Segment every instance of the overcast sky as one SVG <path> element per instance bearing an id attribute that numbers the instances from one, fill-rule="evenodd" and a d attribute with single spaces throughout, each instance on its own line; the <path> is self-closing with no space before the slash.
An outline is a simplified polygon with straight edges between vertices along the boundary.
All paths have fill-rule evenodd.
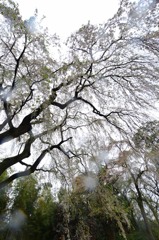
<path id="1" fill-rule="evenodd" d="M 40 16 L 45 15 L 46 17 L 45 23 L 48 27 L 51 33 L 57 33 L 60 37 L 64 38 L 69 37 L 70 33 L 78 29 L 81 25 L 87 23 L 90 19 L 91 23 L 101 23 L 105 22 L 108 18 L 112 17 L 115 12 L 117 11 L 118 7 L 119 0 L 16 0 L 19 4 L 20 10 L 22 15 L 24 19 L 27 19 L 34 15 L 35 9 L 37 8 Z"/>

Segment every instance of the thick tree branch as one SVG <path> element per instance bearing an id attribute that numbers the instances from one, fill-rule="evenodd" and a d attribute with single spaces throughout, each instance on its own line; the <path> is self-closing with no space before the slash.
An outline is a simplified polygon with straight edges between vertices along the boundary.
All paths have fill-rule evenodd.
<path id="1" fill-rule="evenodd" d="M 31 122 L 34 119 L 38 116 L 39 116 L 42 111 L 50 105 L 52 101 L 56 98 L 56 95 L 51 95 L 49 99 L 44 102 L 36 109 L 31 113 L 26 116 L 25 117 L 21 123 L 17 128 L 15 127 L 13 127 L 6 131 L 0 134 L 0 144 L 2 144 L 20 136 L 28 132 L 32 129 Z"/>
<path id="2" fill-rule="evenodd" d="M 30 138 L 26 143 L 24 148 L 22 152 L 23 153 L 21 153 L 18 155 L 4 159 L 0 164 L 0 175 L 6 170 L 10 167 L 24 159 L 29 157 L 31 153 L 30 151 L 31 147 L 31 145 L 34 141 L 35 140 L 34 138 Z"/>
<path id="3" fill-rule="evenodd" d="M 36 161 L 32 164 L 30 168 L 24 171 L 16 173 L 12 175 L 8 178 L 0 183 L 0 189 L 4 188 L 5 187 L 11 183 L 13 181 L 18 178 L 30 175 L 31 174 L 36 171 L 37 168 L 40 163 L 48 152 L 49 152 L 56 148 L 57 149 L 62 152 L 65 153 L 65 152 L 61 147 L 61 145 L 72 138 L 73 137 L 70 137 L 64 140 L 61 140 L 58 144 L 50 146 L 41 152 L 40 156 L 36 159 Z M 29 146 L 29 143 L 28 144 Z"/>

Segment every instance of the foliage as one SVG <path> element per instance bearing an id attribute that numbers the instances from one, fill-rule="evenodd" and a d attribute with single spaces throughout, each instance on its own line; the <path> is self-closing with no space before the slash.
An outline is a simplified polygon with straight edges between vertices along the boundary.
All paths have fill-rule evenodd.
<path id="1" fill-rule="evenodd" d="M 37 204 L 35 208 L 33 213 L 34 215 L 33 219 L 33 223 L 30 223 L 30 234 L 29 238 L 36 239 L 52 239 L 53 236 L 56 235 L 56 226 L 58 221 L 57 218 L 57 211 L 58 205 L 54 200 L 51 192 L 49 188 L 44 188 L 40 194 L 39 198 L 37 200 Z"/>
<path id="2" fill-rule="evenodd" d="M 139 128 L 135 135 L 134 136 L 134 140 L 136 147 L 140 148 L 144 148 L 145 151 L 146 149 L 150 151 L 151 149 L 151 151 L 155 150 L 154 151 L 158 149 L 159 141 L 159 122 L 157 121 L 150 121 L 152 122 L 147 122 L 143 127 Z"/>
<path id="3" fill-rule="evenodd" d="M 56 231 L 57 219 L 56 220 L 57 212 L 57 204 L 54 200 L 50 189 L 45 185 L 40 189 L 37 182 L 37 177 L 31 176 L 25 179 L 19 180 L 12 190 L 12 194 L 9 201 L 13 203 L 7 213 L 5 209 L 3 208 L 4 213 L 9 215 L 8 218 L 8 224 L 6 221 L 6 227 L 2 229 L 0 239 L 7 239 L 11 238 L 20 239 L 26 240 L 31 239 L 37 240 L 42 239 L 46 240 L 51 239 L 53 235 L 56 235 Z"/>
<path id="4" fill-rule="evenodd" d="M 1 202 L 0 207 L 0 214 L 3 214 L 3 211 L 5 211 L 7 207 L 9 199 L 7 192 L 7 190 L 6 189 L 2 189 L 0 192 L 0 204 Z M 4 174 L 0 177 L 2 182 L 7 176 L 7 173 L 5 172 L 6 173 L 2 173 Z"/>
<path id="5" fill-rule="evenodd" d="M 7 222 L 8 211 L 9 199 L 9 194 L 8 189 L 1 189 L 0 192 L 0 236 L 3 235 L 4 230 Z M 6 178 L 7 177 L 7 173 L 5 172 L 0 178 L 2 180 Z"/>
<path id="6" fill-rule="evenodd" d="M 147 239 L 157 239 L 159 232 L 158 233 L 159 221 L 159 216 L 158 205 L 159 207 L 158 194 L 158 154 L 158 121 L 153 122 L 148 122 L 139 128 L 133 137 L 134 143 L 131 147 L 128 144 L 124 143 L 124 146 L 120 147 L 122 149 L 119 153 L 118 158 L 116 161 L 117 166 L 120 167 L 120 176 L 116 184 L 116 187 L 121 190 L 123 196 L 128 200 L 129 204 L 133 210 L 133 214 L 129 218 L 133 220 L 134 230 L 128 235 L 128 239 L 134 238 L 134 235 L 139 238 L 143 235 L 147 235 Z M 138 228 L 137 226 L 141 226 Z M 143 221 L 142 223 L 141 218 Z"/>
<path id="7" fill-rule="evenodd" d="M 46 184 L 42 184 L 40 189 L 37 184 L 37 178 L 34 177 L 26 178 L 28 184 L 26 186 L 24 179 L 20 180 L 12 190 L 14 198 L 10 199 L 12 205 L 10 209 L 8 226 L 6 232 L 6 228 L 1 231 L 0 236 L 1 240 L 11 237 L 17 239 L 30 240 L 34 239 L 37 240 L 41 239 L 45 240 L 52 239 L 60 239 L 65 236 L 66 238 L 66 232 L 69 233 L 69 237 L 73 240 L 80 239 L 90 239 L 101 240 L 107 239 L 124 240 L 125 233 L 128 240 L 138 239 L 140 240 L 144 239 L 147 234 L 145 230 L 143 221 L 137 219 L 134 214 L 136 223 L 134 221 L 131 214 L 132 206 L 128 199 L 122 194 L 122 188 L 119 189 L 115 183 L 111 184 L 102 183 L 95 191 L 89 192 L 68 192 L 63 189 L 60 190 L 59 201 L 54 200 L 50 187 Z M 155 221 L 150 223 L 151 225 L 156 239 L 158 239 L 158 225 L 155 225 Z M 15 215 L 15 212 L 22 214 L 20 215 Z M 20 217 L 20 221 L 15 217 L 16 216 Z M 11 224 L 13 219 L 15 224 Z M 25 215 L 25 219 L 21 218 Z M 32 200 L 32 205 L 29 204 Z"/>
<path id="8" fill-rule="evenodd" d="M 118 194 L 113 186 L 113 182 L 108 183 L 101 181 L 98 185 L 96 189 L 91 191 L 89 190 L 81 192 L 81 189 L 77 189 L 73 190 L 70 194 L 66 193 L 63 201 L 63 205 L 68 208 L 69 214 L 69 219 L 68 224 L 70 232 L 70 238 L 73 239 L 115 239 L 115 235 L 116 236 L 122 235 L 125 240 L 127 235 L 125 235 L 126 229 L 129 229 L 130 223 L 128 217 L 129 213 L 129 209 L 126 204 L 121 198 Z M 100 175 L 104 173 L 101 171 Z"/>
<path id="9" fill-rule="evenodd" d="M 32 177 L 28 177 L 17 182 L 17 183 L 14 190 L 14 201 L 13 208 L 17 209 L 21 208 L 24 212 L 26 212 L 28 216 L 32 216 L 31 215 L 33 211 L 34 206 L 38 197 L 38 195 L 39 189 L 37 185 L 37 181 L 33 175 Z"/>

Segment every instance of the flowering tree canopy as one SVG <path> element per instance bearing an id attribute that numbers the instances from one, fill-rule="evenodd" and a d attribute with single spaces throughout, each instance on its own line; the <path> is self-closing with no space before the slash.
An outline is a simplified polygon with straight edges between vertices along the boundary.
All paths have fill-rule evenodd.
<path id="1" fill-rule="evenodd" d="M 0 7 L 1 20 L 0 29 L 1 34 L 0 41 L 0 108 L 1 112 L 0 119 L 0 175 L 18 163 L 22 166 L 23 170 L 12 171 L 8 177 L 0 183 L 0 188 L 4 187 L 17 178 L 28 175 L 36 171 L 51 171 L 58 177 L 69 177 L 89 167 L 89 162 L 93 162 L 101 149 L 106 149 L 110 142 L 117 138 L 128 140 L 140 123 L 145 120 L 145 116 L 151 118 L 149 110 L 154 104 L 158 96 L 159 89 L 158 78 L 159 74 L 158 43 L 158 30 L 159 12 L 156 5 L 147 3 L 148 7 L 141 11 L 141 6 L 125 0 L 121 1 L 120 7 L 114 17 L 101 25 L 95 26 L 90 23 L 81 27 L 78 31 L 70 36 L 65 47 L 61 47 L 57 35 L 50 36 L 46 30 L 38 31 L 35 26 L 35 15 L 30 21 L 23 21 L 16 4 L 10 0 L 6 1 L 0 0 Z M 34 27 L 30 26 L 33 21 Z"/>

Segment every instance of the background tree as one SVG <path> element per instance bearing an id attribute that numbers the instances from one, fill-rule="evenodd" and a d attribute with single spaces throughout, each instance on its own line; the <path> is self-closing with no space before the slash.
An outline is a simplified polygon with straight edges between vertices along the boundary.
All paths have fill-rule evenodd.
<path id="1" fill-rule="evenodd" d="M 0 191 L 0 240 L 2 235 L 3 236 L 5 231 L 8 219 L 8 217 L 9 211 L 8 211 L 10 199 L 9 197 L 9 193 L 8 189 L 5 188 Z M 5 173 L 7 172 L 3 173 L 1 177 L 0 178 L 2 182 L 7 176 L 7 173 Z"/>
<path id="2" fill-rule="evenodd" d="M 58 208 L 59 204 L 57 200 L 56 202 L 51 191 L 51 189 L 48 184 L 44 184 L 44 186 L 42 190 L 38 199 L 37 198 L 37 203 L 34 210 L 33 215 L 34 213 L 33 221 L 34 222 L 30 224 L 31 226 L 30 230 L 31 234 L 30 233 L 29 240 L 31 235 L 32 239 L 41 239 L 41 238 L 45 240 L 50 239 L 56 239 L 57 231 L 57 226 L 59 221 L 58 216 Z"/>
<path id="3" fill-rule="evenodd" d="M 94 190 L 86 188 L 76 188 L 72 191 L 68 191 L 64 189 L 60 190 L 58 197 L 55 202 L 50 186 L 47 182 L 42 184 L 41 185 L 41 189 L 38 184 L 39 180 L 36 176 L 27 177 L 19 180 L 12 190 L 12 194 L 8 195 L 9 202 L 12 203 L 7 214 L 6 228 L 1 231 L 0 238 L 2 240 L 11 238 L 27 240 L 28 239 L 57 239 L 61 238 L 66 239 L 105 239 L 112 240 L 125 239 L 125 237 L 129 240 L 144 239 L 148 236 L 143 223 L 137 202 L 137 195 L 133 186 L 133 182 L 124 171 L 121 176 L 119 171 L 115 170 L 115 164 L 113 169 L 110 163 L 102 168 L 98 176 L 99 181 L 97 186 Z M 143 187 L 141 180 L 145 180 L 140 178 L 140 182 L 137 182 L 144 207 L 147 221 L 151 228 L 156 239 L 158 239 L 158 227 L 157 222 L 149 210 L 149 202 L 151 205 L 151 200 L 147 191 Z M 86 187 L 88 187 L 88 182 L 86 182 Z M 121 180 L 125 178 L 123 182 Z M 145 208 L 145 202 L 147 205 Z"/>
<path id="4" fill-rule="evenodd" d="M 126 198 L 134 211 L 133 217 L 134 219 L 141 227 L 140 231 L 142 231 L 144 235 L 146 232 L 147 239 L 158 239 L 158 189 L 158 166 L 157 162 L 158 150 L 158 121 L 148 122 L 141 127 L 140 127 L 134 136 L 134 146 L 130 148 L 126 143 L 119 146 L 121 150 L 119 153 L 118 159 L 115 164 L 121 167 L 118 173 L 120 176 L 117 182 L 117 187 L 120 191 Z M 143 235 L 145 240 L 146 237 Z M 118 183 L 120 185 L 118 188 Z"/>
<path id="5" fill-rule="evenodd" d="M 4 206 L 0 206 L 7 217 L 8 220 L 2 219 L 1 224 L 0 240 L 7 239 L 22 239 L 24 240 L 33 239 L 37 240 L 42 239 L 46 240 L 50 239 L 55 238 L 57 234 L 56 229 L 58 222 L 57 214 L 58 206 L 58 201 L 55 202 L 53 195 L 49 186 L 47 183 L 41 184 L 41 188 L 39 187 L 38 183 L 38 179 L 36 175 L 25 178 L 27 179 L 20 179 L 12 189 L 12 194 L 7 195 L 8 199 L 7 204 L 10 203 L 7 212 L 4 212 L 5 208 Z M 2 204 L 5 199 L 4 197 Z M 5 223 L 5 227 L 1 228 L 3 227 Z"/>
<path id="6" fill-rule="evenodd" d="M 34 211 L 36 203 L 38 198 L 39 192 L 39 188 L 37 184 L 37 180 L 34 176 L 19 180 L 13 190 L 12 195 L 12 205 L 10 209 L 10 213 L 8 229 L 7 233 L 8 237 L 12 237 L 16 239 L 22 238 L 23 239 L 29 239 L 29 234 L 32 234 L 34 217 Z"/>
<path id="7" fill-rule="evenodd" d="M 118 193 L 114 187 L 114 179 L 109 181 L 103 181 L 103 177 L 105 177 L 105 169 L 99 173 L 99 178 L 100 180 L 97 187 L 93 192 L 88 190 L 82 191 L 73 191 L 70 196 L 70 225 L 71 239 L 118 239 L 121 234 L 121 239 L 126 239 L 126 233 L 125 235 L 126 230 L 130 227 L 130 223 L 128 218 L 128 214 L 129 210 L 126 205 L 124 201 L 122 201 Z"/>

